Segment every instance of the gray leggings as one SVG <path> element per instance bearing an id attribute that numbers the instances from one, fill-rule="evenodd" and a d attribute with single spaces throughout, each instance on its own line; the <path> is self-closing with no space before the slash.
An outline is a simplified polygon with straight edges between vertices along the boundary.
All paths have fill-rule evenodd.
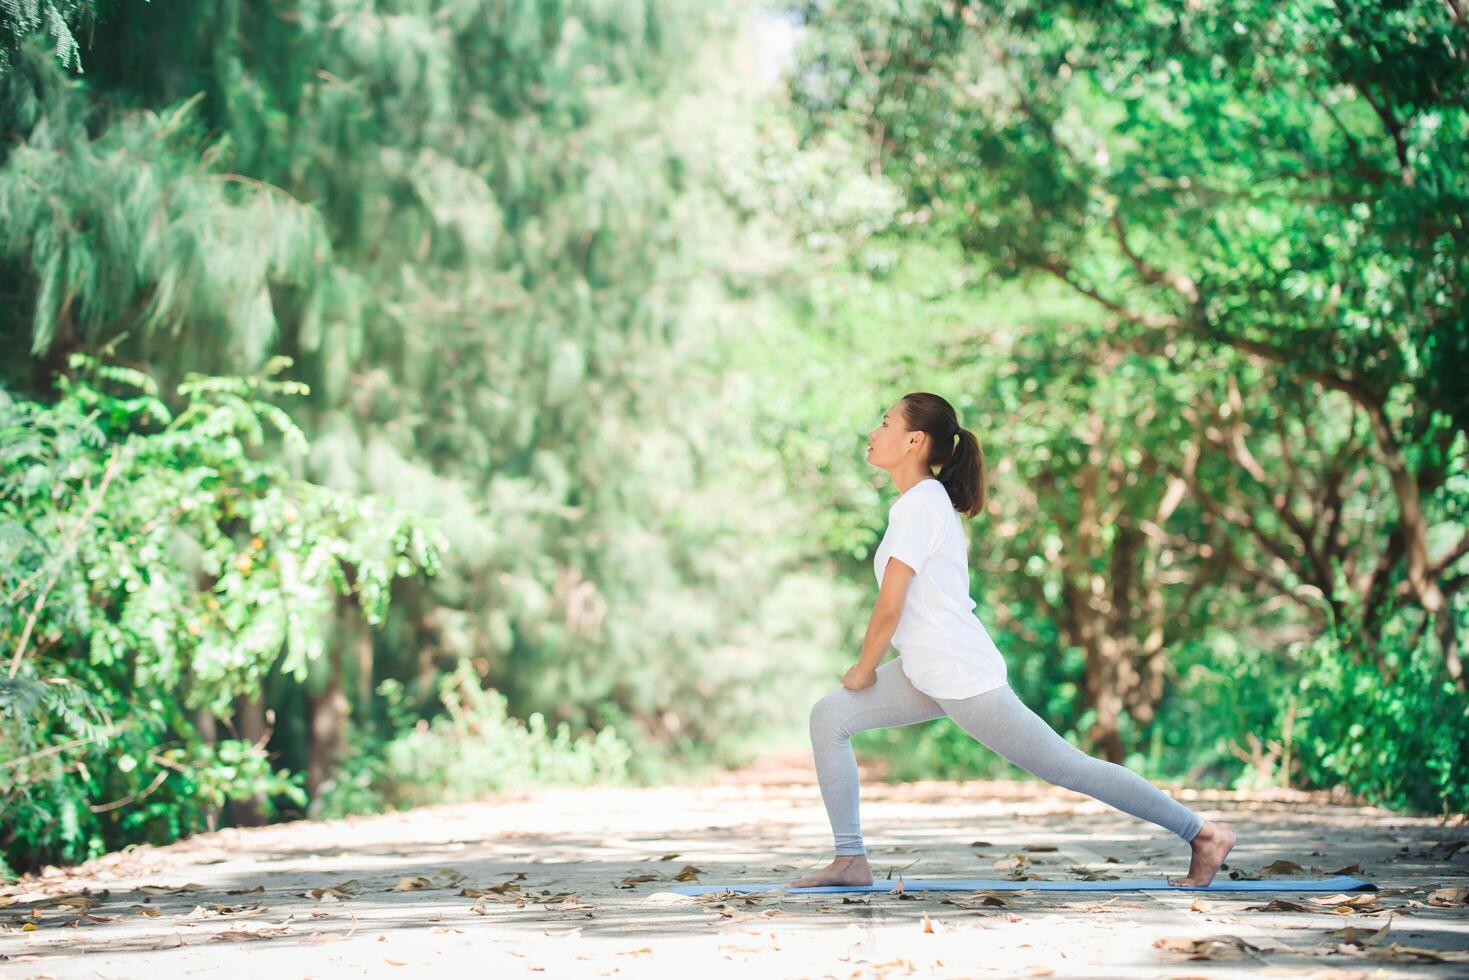
<path id="1" fill-rule="evenodd" d="M 1089 756 L 1065 740 L 1031 710 L 1006 686 L 964 699 L 935 699 L 915 688 L 903 672 L 898 658 L 878 666 L 876 683 L 859 691 L 841 687 L 817 701 L 810 714 L 810 733 L 819 785 L 834 833 L 836 855 L 864 854 L 859 818 L 859 774 L 850 741 L 852 734 L 871 729 L 912 725 L 948 715 L 965 731 L 1013 764 L 1049 782 L 1085 794 L 1142 819 L 1149 820 L 1190 842 L 1203 826 L 1205 820 L 1127 768 Z"/>

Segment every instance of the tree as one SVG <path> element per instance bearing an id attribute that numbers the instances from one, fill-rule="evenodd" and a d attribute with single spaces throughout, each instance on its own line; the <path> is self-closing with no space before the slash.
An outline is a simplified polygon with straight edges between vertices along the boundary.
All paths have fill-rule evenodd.
<path id="1" fill-rule="evenodd" d="M 77 354 L 54 406 L 0 397 L 0 646 L 6 653 L 0 684 L 0 760 L 5 789 L 0 795 L 0 868 L 86 858 L 136 839 L 164 841 L 213 822 L 226 800 L 281 794 L 305 803 L 297 779 L 272 766 L 264 739 L 200 739 L 189 713 L 224 714 L 234 696 L 254 692 L 272 669 L 301 678 L 326 647 L 322 612 L 341 596 L 371 625 L 382 625 L 393 579 L 436 570 L 443 541 L 425 518 L 414 519 L 371 497 L 338 492 L 291 478 L 280 463 L 252 458 L 271 428 L 290 454 L 306 451 L 305 437 L 272 398 L 304 392 L 301 386 L 271 379 L 288 362 L 272 361 L 260 377 L 192 377 L 179 389 L 188 406 L 175 417 L 148 376 Z"/>
<path id="2" fill-rule="evenodd" d="M 346 619 L 305 681 L 266 676 L 261 700 L 241 703 L 239 724 L 258 728 L 265 708 L 299 703 L 310 724 L 278 726 L 274 740 L 292 767 L 322 775 L 336 763 L 344 728 L 384 721 L 372 693 L 381 679 L 403 681 L 433 711 L 437 674 L 464 659 L 509 697 L 513 710 L 594 727 L 624 711 L 657 743 L 712 741 L 761 717 L 761 688 L 789 681 L 792 656 L 818 648 L 833 629 L 809 613 L 827 594 L 799 568 L 790 503 L 768 482 L 741 414 L 754 394 L 724 385 L 715 341 L 740 329 L 725 281 L 730 220 L 710 146 L 746 124 L 724 98 L 734 74 L 721 48 L 744 12 L 721 5 L 660 0 L 628 4 L 227 2 L 175 11 L 129 4 L 109 18 L 106 44 L 87 51 L 86 85 L 32 51 L 3 82 L 0 248 L 0 339 L 34 356 L 0 365 L 15 388 L 40 395 L 72 351 L 97 349 L 127 330 L 121 361 L 155 375 L 165 393 L 184 372 L 249 370 L 280 353 L 312 391 L 297 417 L 312 444 L 302 475 L 333 489 L 382 493 L 415 510 L 443 515 L 450 545 L 443 575 L 403 587 L 370 643 Z M 799 681 L 812 687 L 824 664 L 809 656 Z M 759 529 L 746 523 L 748 502 L 764 500 Z M 805 607 L 775 597 L 807 595 Z"/>
<path id="3" fill-rule="evenodd" d="M 869 134 L 873 161 L 905 188 L 931 229 L 954 236 L 1001 275 L 1049 276 L 1107 313 L 1116 342 L 1157 351 L 1235 352 L 1268 387 L 1215 400 L 1219 408 L 1279 393 L 1272 411 L 1237 413 L 1222 431 L 1200 412 L 1201 427 L 1229 433 L 1222 446 L 1234 472 L 1191 487 L 1216 522 L 1252 538 L 1265 562 L 1291 564 L 1340 611 L 1348 592 L 1367 643 L 1390 612 L 1407 602 L 1433 625 L 1445 669 L 1460 691 L 1467 689 L 1454 598 L 1469 577 L 1453 569 L 1469 551 L 1462 495 L 1447 489 L 1464 467 L 1469 397 L 1460 365 L 1469 354 L 1463 163 L 1468 137 L 1469 49 L 1461 7 L 1444 3 L 1278 4 L 1236 0 L 1225 4 L 811 3 L 801 8 L 817 31 L 797 91 L 812 125 L 849 125 Z M 1364 449 L 1391 492 L 1395 512 L 1343 584 L 1341 548 L 1318 540 L 1340 532 L 1341 461 Z M 1304 504 L 1288 427 L 1307 437 L 1322 432 L 1319 419 L 1350 403 L 1357 421 L 1310 481 L 1328 493 Z M 1209 496 L 1238 492 L 1270 507 L 1270 526 Z M 1285 448 L 1267 472 L 1257 446 L 1278 439 Z M 1457 525 L 1461 530 L 1435 553 L 1429 544 Z"/>
<path id="4" fill-rule="evenodd" d="M 5 0 L 0 6 L 0 78 L 7 73 L 22 46 L 33 36 L 41 37 L 52 47 L 55 59 L 61 67 L 81 70 L 79 42 L 76 33 L 90 26 L 97 16 L 97 0 Z"/>

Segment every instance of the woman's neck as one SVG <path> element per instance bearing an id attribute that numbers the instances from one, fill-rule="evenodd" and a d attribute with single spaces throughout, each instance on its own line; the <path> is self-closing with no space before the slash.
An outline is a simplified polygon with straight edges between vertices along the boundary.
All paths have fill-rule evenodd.
<path id="1" fill-rule="evenodd" d="M 892 473 L 891 475 L 895 485 L 901 494 L 905 493 L 914 486 L 927 479 L 937 479 L 931 471 L 926 469 L 920 472 Z"/>

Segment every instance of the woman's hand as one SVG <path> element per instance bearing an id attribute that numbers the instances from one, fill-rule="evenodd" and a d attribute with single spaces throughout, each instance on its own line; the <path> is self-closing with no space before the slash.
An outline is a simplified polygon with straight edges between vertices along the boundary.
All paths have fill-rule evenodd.
<path id="1" fill-rule="evenodd" d="M 876 669 L 864 669 L 859 665 L 855 665 L 845 673 L 842 679 L 843 686 L 849 689 L 856 690 L 871 686 L 876 683 Z"/>

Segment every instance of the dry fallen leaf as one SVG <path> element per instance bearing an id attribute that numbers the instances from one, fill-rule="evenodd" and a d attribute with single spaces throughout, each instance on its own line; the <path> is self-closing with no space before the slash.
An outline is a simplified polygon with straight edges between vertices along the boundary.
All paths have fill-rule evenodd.
<path id="1" fill-rule="evenodd" d="M 310 889 L 303 893 L 299 893 L 304 897 L 313 898 L 326 903 L 345 901 L 355 898 L 361 893 L 361 883 L 356 878 L 331 886 L 322 886 Z"/>
<path id="2" fill-rule="evenodd" d="M 1239 937 L 1230 935 L 1222 935 L 1203 939 L 1173 938 L 1160 938 L 1154 941 L 1153 946 L 1169 952 L 1184 954 L 1186 959 L 1219 960 L 1227 960 L 1242 959 L 1259 952 L 1260 948 Z"/>
<path id="3" fill-rule="evenodd" d="M 1074 866 L 1069 869 L 1071 873 L 1078 875 L 1083 880 L 1091 881 L 1104 880 L 1117 880 L 1119 876 L 1111 874 L 1101 870 L 1088 869 L 1081 866 Z"/>
<path id="4" fill-rule="evenodd" d="M 1364 937 L 1352 926 L 1348 926 L 1341 930 L 1342 935 L 1341 941 L 1348 945 L 1360 948 L 1368 947 L 1382 940 L 1389 931 L 1391 924 L 1391 918 L 1380 929 Z"/>
<path id="5" fill-rule="evenodd" d="M 217 933 L 210 937 L 211 941 L 218 940 L 237 942 L 263 939 L 285 934 L 290 927 L 284 925 L 275 927 L 265 927 L 255 930 L 229 930 Z"/>
<path id="6" fill-rule="evenodd" d="M 618 951 L 616 955 L 640 956 L 643 955 L 652 955 L 653 951 L 651 947 L 645 946 L 634 950 Z"/>
<path id="7" fill-rule="evenodd" d="M 1462 907 L 1469 901 L 1469 888 L 1461 887 L 1445 887 L 1430 892 L 1428 896 L 1428 903 L 1433 906 L 1440 907 Z"/>
<path id="8" fill-rule="evenodd" d="M 1333 906 L 1332 911 L 1341 914 L 1346 914 L 1356 910 L 1366 908 L 1376 903 L 1379 895 L 1372 893 L 1358 893 L 1349 895 L 1344 893 L 1339 893 L 1334 895 L 1322 897 L 1312 896 L 1311 901 L 1321 905 L 1328 905 Z"/>
<path id="9" fill-rule="evenodd" d="M 1300 865 L 1294 862 L 1286 860 L 1276 860 L 1270 864 L 1258 869 L 1257 874 L 1262 876 L 1267 875 L 1296 874 L 1304 873 L 1305 869 Z"/>
<path id="10" fill-rule="evenodd" d="M 436 887 L 429 877 L 421 876 L 409 876 L 401 878 L 391 891 L 408 891 L 426 889 Z"/>
<path id="11" fill-rule="evenodd" d="M 1114 912 L 1126 907 L 1141 907 L 1136 905 L 1127 903 L 1123 903 L 1116 905 L 1112 904 L 1120 901 L 1121 896 L 1114 896 L 1102 902 L 1090 902 L 1079 907 L 1083 910 L 1089 912 Z"/>
<path id="12" fill-rule="evenodd" d="M 1209 909 L 1210 905 L 1200 898 L 1195 898 L 1192 902 L 1190 908 L 1190 912 L 1203 912 Z"/>
<path id="13" fill-rule="evenodd" d="M 1367 950 L 1367 955 L 1375 959 L 1383 959 L 1395 962 L 1416 962 L 1422 960 L 1441 962 L 1469 963 L 1469 950 L 1437 950 L 1420 947 L 1408 946 L 1394 942 L 1386 947 L 1378 947 Z"/>
<path id="14" fill-rule="evenodd" d="M 979 891 L 968 895 L 958 896 L 942 900 L 941 904 L 951 904 L 959 908 L 968 910 L 984 907 L 1016 908 L 1016 902 L 1010 897 L 990 891 Z"/>
<path id="15" fill-rule="evenodd" d="M 91 923 L 95 922 L 102 923 L 114 921 L 119 916 L 113 915 L 103 915 L 82 911 L 74 918 L 62 924 L 64 928 L 74 928 L 83 923 Z"/>
<path id="16" fill-rule="evenodd" d="M 519 885 L 513 881 L 509 881 L 483 889 L 479 889 L 466 886 L 456 894 L 460 896 L 479 898 L 493 896 L 500 896 L 519 891 Z"/>
<path id="17" fill-rule="evenodd" d="M 181 886 L 163 885 L 145 885 L 137 889 L 152 895 L 171 895 L 205 890 L 205 885 L 191 882 Z"/>
<path id="18" fill-rule="evenodd" d="M 915 968 L 911 960 L 900 957 L 893 960 L 882 963 L 873 964 L 871 969 L 881 972 L 885 968 L 892 967 L 899 971 L 910 975 L 915 972 Z"/>
<path id="19" fill-rule="evenodd" d="M 1008 871 L 1010 880 L 1028 880 L 1030 876 L 1025 871 L 1029 858 L 1026 854 L 1017 853 L 994 862 L 993 867 L 998 870 Z"/>
<path id="20" fill-rule="evenodd" d="M 1023 847 L 1023 850 L 1031 852 L 1053 852 L 1059 850 L 1055 845 L 1045 844 L 1028 844 Z"/>
<path id="21" fill-rule="evenodd" d="M 1246 906 L 1243 911 L 1294 912 L 1315 912 L 1319 911 L 1292 901 L 1278 898 L 1270 900 L 1267 905 Z"/>
<path id="22" fill-rule="evenodd" d="M 1350 875 L 1357 876 L 1365 873 L 1361 864 L 1357 862 L 1327 873 L 1332 876 L 1343 875 Z"/>
<path id="23" fill-rule="evenodd" d="M 259 914 L 266 911 L 266 907 L 260 904 L 244 905 L 229 905 L 208 903 L 198 905 L 184 918 L 191 919 L 222 917 L 243 917 Z"/>

